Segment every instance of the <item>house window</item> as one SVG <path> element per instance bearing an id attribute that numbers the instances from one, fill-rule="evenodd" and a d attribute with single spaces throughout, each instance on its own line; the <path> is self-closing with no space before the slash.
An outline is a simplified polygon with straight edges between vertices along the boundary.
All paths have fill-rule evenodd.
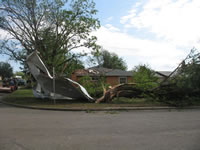
<path id="1" fill-rule="evenodd" d="M 94 77 L 91 77 L 92 81 L 98 81 L 99 79 L 100 78 L 96 76 L 92 76 Z"/>
<path id="2" fill-rule="evenodd" d="M 120 76 L 119 81 L 120 84 L 127 83 L 127 77 L 121 77 Z"/>

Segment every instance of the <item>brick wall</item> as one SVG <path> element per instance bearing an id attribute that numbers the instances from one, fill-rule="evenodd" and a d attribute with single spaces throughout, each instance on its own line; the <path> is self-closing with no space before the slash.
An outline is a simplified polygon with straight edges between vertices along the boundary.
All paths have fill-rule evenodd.
<path id="1" fill-rule="evenodd" d="M 132 83 L 133 81 L 133 77 L 130 77 L 129 75 L 128 79 L 128 83 Z"/>
<path id="2" fill-rule="evenodd" d="M 113 77 L 106 77 L 106 82 L 112 86 L 119 84 L 120 77 L 116 76 L 111 76 Z M 132 77 L 127 77 L 128 81 L 128 83 L 129 83 L 133 82 Z"/>
<path id="3" fill-rule="evenodd" d="M 106 77 L 106 83 L 107 83 L 112 86 L 119 84 L 119 77 L 115 77 L 114 76 L 110 77 Z"/>
<path id="4" fill-rule="evenodd" d="M 106 83 L 107 83 L 112 86 L 119 84 L 119 78 L 121 77 L 115 76 L 108 76 L 110 77 L 106 77 Z M 77 82 L 78 82 L 81 77 L 77 76 L 74 74 L 72 74 L 71 79 Z M 133 82 L 132 77 L 127 77 L 128 81 L 128 83 L 129 83 Z"/>
<path id="5" fill-rule="evenodd" d="M 78 82 L 78 76 L 77 78 L 76 74 L 72 74 L 71 77 L 72 80 Z"/>

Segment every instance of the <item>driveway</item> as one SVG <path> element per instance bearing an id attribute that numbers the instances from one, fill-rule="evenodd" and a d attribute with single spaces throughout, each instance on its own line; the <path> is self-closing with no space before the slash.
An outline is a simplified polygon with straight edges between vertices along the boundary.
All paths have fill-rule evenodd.
<path id="1" fill-rule="evenodd" d="M 0 92 L 0 108 L 3 107 L 8 107 L 8 106 L 1 103 L 1 101 L 2 97 L 8 95 L 9 93 Z"/>
<path id="2" fill-rule="evenodd" d="M 10 107 L 0 107 L 0 150 L 77 150 L 152 150 L 200 150 L 200 110 L 162 111 L 141 111 L 119 112 L 93 112 L 89 113 L 83 112 L 67 112 L 51 111 L 33 110 Z"/>

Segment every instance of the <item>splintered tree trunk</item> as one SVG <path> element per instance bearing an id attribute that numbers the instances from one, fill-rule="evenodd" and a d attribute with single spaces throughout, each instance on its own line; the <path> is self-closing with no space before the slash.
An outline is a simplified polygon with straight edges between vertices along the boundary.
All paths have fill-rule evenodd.
<path id="1" fill-rule="evenodd" d="M 108 102 L 108 103 L 112 101 L 114 99 L 112 98 L 118 97 L 116 98 L 121 97 L 125 97 L 130 98 L 137 97 L 141 97 L 141 94 L 145 91 L 139 90 L 141 89 L 136 88 L 135 83 L 132 83 L 128 84 L 120 84 L 115 86 L 110 89 L 109 89 L 106 91 L 104 87 L 104 95 L 100 98 L 96 100 L 96 103 L 104 102 Z"/>

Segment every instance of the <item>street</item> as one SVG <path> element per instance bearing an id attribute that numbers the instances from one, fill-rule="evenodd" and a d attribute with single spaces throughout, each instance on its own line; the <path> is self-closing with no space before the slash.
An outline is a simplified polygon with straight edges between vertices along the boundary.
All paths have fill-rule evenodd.
<path id="1" fill-rule="evenodd" d="M 25 109 L 7 106 L 0 103 L 0 150 L 200 150 L 200 110 L 180 110 L 140 111 L 118 112 L 93 112 L 85 113 L 87 112 L 48 111 Z"/>

